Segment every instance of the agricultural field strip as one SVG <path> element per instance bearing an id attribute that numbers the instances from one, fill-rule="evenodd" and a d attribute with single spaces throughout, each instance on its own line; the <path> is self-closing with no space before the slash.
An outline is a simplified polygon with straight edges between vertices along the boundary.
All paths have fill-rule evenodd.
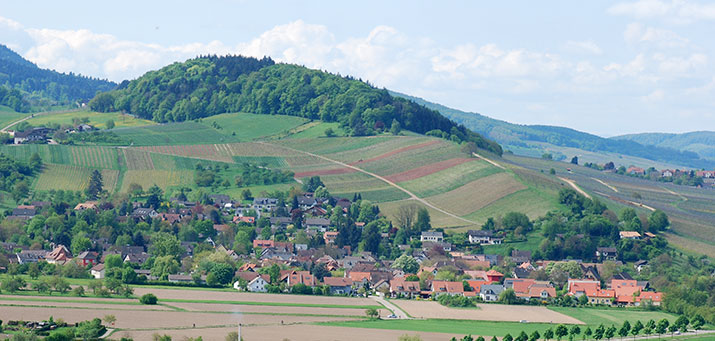
<path id="1" fill-rule="evenodd" d="M 503 215 L 505 212 L 516 211 L 526 214 L 529 218 L 534 219 L 542 215 L 546 212 L 553 209 L 552 204 L 537 191 L 530 188 L 514 192 L 503 197 L 493 202 L 466 216 L 465 217 L 478 223 L 483 223 L 490 217 L 495 218 Z"/>
<path id="2" fill-rule="evenodd" d="M 274 146 L 285 146 L 294 150 L 305 151 L 309 151 L 313 153 L 323 155 L 334 154 L 347 151 L 354 150 L 385 142 L 399 137 L 377 136 L 373 137 L 356 138 L 354 137 L 346 138 L 339 137 L 322 139 L 301 139 L 281 140 L 272 142 Z"/>
<path id="3" fill-rule="evenodd" d="M 509 194 L 528 188 L 520 182 L 515 179 L 513 174 L 501 172 L 471 182 L 454 190 L 433 196 L 425 198 L 425 200 L 436 205 L 450 207 L 451 210 L 461 215 L 468 215 Z"/>
<path id="4" fill-rule="evenodd" d="M 49 190 L 53 189 L 74 190 L 83 190 L 88 185 L 91 172 L 91 170 L 87 168 L 71 165 L 49 164 L 45 164 L 43 171 L 39 175 L 35 184 L 35 190 Z"/>
<path id="5" fill-rule="evenodd" d="M 380 309 L 385 308 L 380 304 L 360 305 L 332 304 L 288 302 L 249 301 L 221 300 L 195 299 L 161 298 L 160 302 L 184 303 L 207 304 L 218 304 L 241 305 L 268 306 L 285 307 L 325 308 L 338 309 L 362 309 L 375 308 Z"/>
<path id="6" fill-rule="evenodd" d="M 460 158 L 466 155 L 459 153 L 459 148 L 455 145 L 450 145 L 442 147 L 435 145 L 416 150 L 411 150 L 397 154 L 390 158 L 370 162 L 354 164 L 362 169 L 384 176 L 389 176 L 408 171 L 430 163 L 435 163 L 455 158 Z"/>
<path id="7" fill-rule="evenodd" d="M 289 147 L 283 146 L 283 148 L 296 152 L 314 156 L 325 160 L 330 161 L 348 168 L 351 168 L 369 175 L 381 180 L 396 188 L 405 193 L 410 197 L 436 210 L 460 220 L 473 224 L 474 222 L 458 216 L 445 210 L 435 206 L 425 200 L 418 197 L 411 192 L 390 181 L 383 177 L 351 165 L 322 156 L 308 152 L 295 149 Z M 266 142 L 262 142 L 260 143 L 269 144 Z"/>
<path id="8" fill-rule="evenodd" d="M 573 180 L 565 178 L 566 177 L 557 177 L 568 184 L 575 190 L 587 198 L 592 199 L 591 195 L 586 192 L 577 185 Z"/>
<path id="9" fill-rule="evenodd" d="M 324 155 L 334 159 L 355 165 L 358 161 L 365 162 L 375 161 L 389 157 L 396 154 L 414 149 L 422 148 L 442 141 L 437 140 L 426 140 L 423 138 L 409 137 L 407 138 L 395 138 L 386 140 L 383 142 L 355 149 L 334 153 Z"/>
<path id="10" fill-rule="evenodd" d="M 411 180 L 398 182 L 398 184 L 413 192 L 421 197 L 426 197 L 453 190 L 470 182 L 502 171 L 501 169 L 494 167 L 483 161 L 475 160 L 467 162 L 430 174 Z"/>

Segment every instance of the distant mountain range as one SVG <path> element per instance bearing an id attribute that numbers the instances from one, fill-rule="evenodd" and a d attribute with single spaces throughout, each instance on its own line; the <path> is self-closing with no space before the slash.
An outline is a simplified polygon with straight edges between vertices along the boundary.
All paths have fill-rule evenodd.
<path id="1" fill-rule="evenodd" d="M 440 112 L 447 117 L 488 138 L 495 140 L 506 149 L 514 151 L 518 154 L 536 156 L 549 152 L 556 147 L 576 148 L 584 151 L 622 154 L 659 162 L 680 165 L 693 168 L 715 168 L 715 132 L 700 132 L 684 134 L 642 134 L 628 135 L 611 138 L 606 138 L 564 127 L 540 125 L 521 125 L 491 118 L 480 114 L 461 111 L 415 97 L 391 91 L 393 95 L 408 99 Z M 561 155 L 563 159 L 567 155 Z M 604 157 L 603 162 L 608 161 Z"/>
<path id="2" fill-rule="evenodd" d="M 630 140 L 645 145 L 651 145 L 660 147 L 671 148 L 683 151 L 688 151 L 696 153 L 702 158 L 715 163 L 715 131 L 698 131 L 678 134 L 660 133 L 651 133 L 631 134 L 613 137 L 610 139 L 623 140 Z"/>
<path id="3" fill-rule="evenodd" d="M 0 86 L 6 87 L 4 91 L 17 90 L 23 93 L 24 99 L 31 103 L 46 100 L 57 103 L 63 104 L 92 99 L 98 91 L 109 91 L 118 85 L 110 81 L 78 75 L 71 73 L 67 74 L 41 68 L 21 56 L 4 45 L 0 44 Z"/>

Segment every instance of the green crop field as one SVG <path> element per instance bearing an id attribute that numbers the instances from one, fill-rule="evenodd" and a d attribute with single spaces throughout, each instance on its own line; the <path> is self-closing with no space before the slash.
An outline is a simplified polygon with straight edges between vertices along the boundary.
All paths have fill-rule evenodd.
<path id="1" fill-rule="evenodd" d="M 35 186 L 35 190 L 40 191 L 55 189 L 56 190 L 84 190 L 88 184 L 92 170 L 87 168 L 69 165 L 49 164 L 45 164 L 45 167 L 38 177 Z"/>
<path id="2" fill-rule="evenodd" d="M 430 144 L 444 142 L 437 139 L 421 136 L 414 137 L 395 137 L 384 139 L 381 143 L 367 145 L 359 148 L 346 150 L 336 153 L 327 154 L 326 156 L 333 159 L 349 163 L 357 162 L 359 160 L 367 161 L 373 158 L 383 157 L 398 153 L 411 148 L 423 148 Z"/>
<path id="3" fill-rule="evenodd" d="M 476 180 L 454 190 L 426 198 L 427 201 L 437 206 L 446 208 L 452 213 L 462 216 L 470 214 L 510 194 L 526 188 L 523 184 L 516 179 L 512 174 L 506 173 L 496 173 L 496 174 Z"/>
<path id="4" fill-rule="evenodd" d="M 108 147 L 81 146 L 77 147 L 70 146 L 66 148 L 69 153 L 69 160 L 71 164 L 84 167 L 93 168 L 118 169 L 118 157 L 116 149 Z"/>
<path id="5" fill-rule="evenodd" d="M 442 144 L 436 144 L 427 147 L 411 150 L 396 154 L 390 157 L 370 162 L 361 163 L 357 165 L 360 168 L 383 176 L 387 176 L 410 170 L 431 163 L 447 160 L 456 157 L 462 157 L 466 155 L 459 152 L 459 147 L 455 144 L 444 145 Z"/>
<path id="6" fill-rule="evenodd" d="M 276 144 L 299 150 L 313 153 L 323 155 L 344 152 L 350 150 L 357 149 L 381 143 L 394 138 L 393 136 L 376 136 L 372 137 L 342 137 L 311 139 L 288 139 L 273 142 Z"/>
<path id="7" fill-rule="evenodd" d="M 179 186 L 185 186 L 193 183 L 194 172 L 187 170 L 129 170 L 124 173 L 120 191 L 127 192 L 132 182 L 141 185 L 145 190 L 154 185 L 156 185 L 164 189 Z"/>
<path id="8" fill-rule="evenodd" d="M 558 204 L 553 196 L 547 195 L 533 189 L 524 189 L 504 196 L 494 201 L 474 212 L 463 217 L 482 225 L 489 217 L 494 217 L 503 216 L 505 213 L 513 211 L 523 213 L 533 219 L 542 215 L 548 211 L 558 208 Z"/>
<path id="9" fill-rule="evenodd" d="M 475 180 L 500 172 L 500 169 L 489 164 L 487 162 L 475 160 L 465 163 L 415 179 L 398 183 L 399 185 L 420 197 L 424 197 L 436 195 L 445 192 L 453 190 Z"/>
<path id="10" fill-rule="evenodd" d="M 80 119 L 85 118 L 89 119 L 89 124 L 100 129 L 106 129 L 106 121 L 113 120 L 116 128 L 145 126 L 157 124 L 155 122 L 134 117 L 135 116 L 119 113 L 121 112 L 103 113 L 88 111 L 74 111 L 70 112 L 52 113 L 39 115 L 26 121 L 34 126 L 43 126 L 52 124 L 67 125 L 73 125 L 73 119 Z"/>
<path id="11" fill-rule="evenodd" d="M 284 158 L 280 157 L 270 156 L 234 156 L 233 161 L 238 164 L 244 163 L 248 163 L 253 164 L 264 166 L 269 168 L 278 169 L 285 168 L 288 166 Z"/>
<path id="12" fill-rule="evenodd" d="M 640 311 L 632 309 L 623 309 L 615 308 L 609 309 L 587 308 L 553 307 L 549 307 L 549 309 L 575 318 L 591 326 L 597 326 L 602 323 L 607 326 L 611 324 L 619 326 L 626 320 L 630 321 L 632 325 L 635 321 L 639 320 L 644 324 L 651 319 L 658 321 L 665 318 L 672 322 L 678 317 L 675 315 L 658 311 Z"/>
<path id="13" fill-rule="evenodd" d="M 270 136 L 278 134 L 282 132 L 286 132 L 307 122 L 306 119 L 294 116 L 274 115 L 261 115 L 245 113 L 229 113 L 209 117 L 201 119 L 201 124 L 216 129 L 220 134 L 233 136 L 240 141 L 250 141 L 258 138 Z"/>
<path id="14" fill-rule="evenodd" d="M 182 122 L 142 127 L 115 129 L 114 132 L 127 144 L 131 144 L 135 146 L 174 145 L 209 144 L 239 142 L 240 138 L 222 134 L 216 130 L 206 125 L 194 122 Z"/>

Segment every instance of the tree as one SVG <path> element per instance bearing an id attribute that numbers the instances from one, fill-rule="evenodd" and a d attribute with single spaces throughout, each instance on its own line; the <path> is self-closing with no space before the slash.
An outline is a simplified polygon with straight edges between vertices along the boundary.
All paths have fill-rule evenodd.
<path id="1" fill-rule="evenodd" d="M 217 283 L 223 285 L 230 283 L 234 275 L 234 271 L 233 267 L 228 264 L 224 263 L 216 263 L 211 269 L 210 274 L 214 274 L 216 277 Z"/>
<path id="2" fill-rule="evenodd" d="M 574 156 L 571 160 L 570 163 L 576 165 L 578 165 L 578 156 Z"/>
<path id="3" fill-rule="evenodd" d="M 584 331 L 584 339 L 589 338 L 590 338 L 593 333 L 590 327 L 587 327 Z"/>
<path id="4" fill-rule="evenodd" d="M 427 231 L 431 229 L 432 227 L 430 221 L 430 217 L 429 213 L 427 209 L 421 206 L 418 210 L 417 215 L 417 219 L 414 226 L 415 230 L 419 232 Z"/>
<path id="5" fill-rule="evenodd" d="M 463 142 L 460 151 L 466 154 L 471 157 L 473 157 L 473 154 L 477 152 L 478 148 L 474 142 L 468 141 L 470 142 Z"/>
<path id="6" fill-rule="evenodd" d="M 110 130 L 114 128 L 115 126 L 115 122 L 111 119 L 110 119 L 106 121 L 106 129 Z"/>
<path id="7" fill-rule="evenodd" d="M 612 325 L 608 328 L 607 328 L 604 334 L 604 337 L 609 340 L 614 337 L 615 334 L 617 329 L 616 328 L 614 325 Z"/>
<path id="8" fill-rule="evenodd" d="M 686 316 L 682 315 L 680 315 L 673 324 L 675 325 L 677 329 L 682 329 L 683 327 L 687 327 L 689 324 L 689 320 Z"/>
<path id="9" fill-rule="evenodd" d="M 656 327 L 656 322 L 652 319 L 646 323 L 646 324 L 644 328 L 644 334 L 646 334 L 648 336 L 655 331 Z"/>
<path id="10" fill-rule="evenodd" d="M 394 268 L 401 269 L 404 273 L 413 274 L 417 273 L 419 269 L 419 264 L 416 259 L 412 256 L 405 253 L 399 257 L 393 262 L 392 267 Z"/>
<path id="11" fill-rule="evenodd" d="M 628 336 L 629 332 L 630 332 L 631 328 L 630 322 L 627 320 L 625 320 L 621 327 L 618 331 L 618 335 L 622 337 L 621 338 Z"/>
<path id="12" fill-rule="evenodd" d="M 577 335 L 581 334 L 581 330 L 579 326 L 577 325 L 572 325 L 570 329 L 569 330 L 569 334 L 571 339 Z"/>
<path id="13" fill-rule="evenodd" d="M 41 169 L 42 171 L 43 164 L 42 160 L 38 153 L 33 153 L 29 160 L 29 165 L 32 170 L 38 173 Z"/>
<path id="14" fill-rule="evenodd" d="M 176 237 L 172 234 L 167 233 L 163 232 L 155 233 L 152 239 L 153 243 L 151 249 L 151 254 L 158 257 L 165 256 L 170 256 L 175 259 L 179 259 L 179 258 L 185 251 Z"/>
<path id="15" fill-rule="evenodd" d="M 371 319 L 375 319 L 379 318 L 379 313 L 377 309 L 375 308 L 367 308 L 365 312 L 366 316 Z"/>
<path id="16" fill-rule="evenodd" d="M 162 280 L 166 280 L 170 274 L 174 274 L 178 272 L 180 268 L 179 264 L 174 257 L 170 255 L 155 257 L 154 263 L 151 269 L 151 274 Z"/>
<path id="17" fill-rule="evenodd" d="M 547 340 L 549 340 L 553 338 L 554 337 L 554 333 L 552 328 L 548 328 L 544 333 L 543 337 Z"/>
<path id="18" fill-rule="evenodd" d="M 116 319 L 115 315 L 105 315 L 103 319 L 106 324 L 110 325 L 114 325 L 115 321 L 116 323 Z"/>
<path id="19" fill-rule="evenodd" d="M 671 333 L 671 338 L 674 335 L 675 331 L 678 331 L 678 326 L 674 323 L 668 326 L 668 332 Z"/>
<path id="20" fill-rule="evenodd" d="M 23 180 L 16 183 L 15 184 L 12 191 L 12 196 L 15 201 L 19 201 L 27 196 L 29 192 L 29 187 L 26 181 Z"/>
<path id="21" fill-rule="evenodd" d="M 334 137 L 335 135 L 335 131 L 333 129 L 329 127 L 330 128 L 325 129 L 324 133 L 326 137 Z"/>
<path id="22" fill-rule="evenodd" d="M 568 328 L 564 325 L 560 324 L 556 327 L 555 332 L 555 336 L 559 339 L 557 340 L 561 340 L 561 338 L 568 334 Z"/>
<path id="23" fill-rule="evenodd" d="M 631 329 L 631 333 L 634 337 L 637 336 L 644 327 L 644 326 L 640 320 L 637 320 L 635 324 L 633 325 Z"/>
<path id="24" fill-rule="evenodd" d="M 513 341 L 514 339 L 508 332 L 502 339 L 502 341 Z"/>
<path id="25" fill-rule="evenodd" d="M 502 291 L 499 296 L 499 302 L 500 302 L 507 304 L 512 304 L 517 303 L 519 299 L 516 295 L 514 290 L 512 289 L 507 289 L 503 291 Z M 557 330 L 558 332 L 558 327 Z"/>
<path id="26" fill-rule="evenodd" d="M 60 293 L 63 294 L 70 290 L 70 286 L 68 282 L 63 278 L 58 276 L 56 276 L 52 278 L 51 283 L 54 289 Z"/>
<path id="27" fill-rule="evenodd" d="M 48 292 L 50 288 L 50 284 L 46 281 L 45 280 L 41 280 L 32 284 L 32 288 L 40 293 L 44 293 Z"/>
<path id="28" fill-rule="evenodd" d="M 529 339 L 529 338 L 525 331 L 521 331 L 519 335 L 515 338 L 515 341 L 528 341 Z"/>
<path id="29" fill-rule="evenodd" d="M 92 290 L 93 294 L 97 295 L 98 290 L 102 289 L 103 285 L 103 284 L 100 280 L 94 279 L 96 280 L 91 280 L 88 285 L 88 289 L 91 290 Z"/>
<path id="30" fill-rule="evenodd" d="M 659 210 L 654 210 L 656 211 L 652 212 L 648 219 L 648 226 L 651 231 L 661 231 L 666 229 L 670 224 L 668 217 L 663 211 Z"/>
<path id="31" fill-rule="evenodd" d="M 399 135 L 402 129 L 402 128 L 399 122 L 395 119 L 393 119 L 390 129 L 390 133 L 394 135 Z"/>
<path id="32" fill-rule="evenodd" d="M 397 212 L 395 215 L 395 219 L 398 225 L 401 229 L 405 229 L 406 231 L 410 231 L 413 225 L 414 220 L 417 212 L 418 206 L 414 204 L 407 204 L 399 207 Z M 408 232 L 408 236 L 412 235 Z"/>
<path id="33" fill-rule="evenodd" d="M 702 315 L 698 314 L 696 314 L 691 320 L 691 325 L 696 331 L 701 329 L 705 323 L 705 321 Z"/>
<path id="34" fill-rule="evenodd" d="M 131 183 L 130 183 L 128 192 L 133 195 L 135 196 L 139 196 L 143 194 L 143 189 L 141 185 L 133 182 Z"/>
<path id="35" fill-rule="evenodd" d="M 535 330 L 529 337 L 529 341 L 538 341 L 541 337 L 540 332 L 539 334 L 538 330 Z"/>
<path id="36" fill-rule="evenodd" d="M 600 340 L 604 337 L 605 331 L 606 330 L 603 324 L 600 324 L 595 330 L 593 335 L 595 340 Z"/>
<path id="37" fill-rule="evenodd" d="M 102 177 L 101 173 L 95 169 L 91 174 L 88 187 L 85 191 L 85 193 L 89 199 L 97 199 L 103 190 L 103 186 Z"/>
<path id="38" fill-rule="evenodd" d="M 85 295 L 85 291 L 84 287 L 80 285 L 72 289 L 71 294 L 76 297 L 84 297 Z"/>
<path id="39" fill-rule="evenodd" d="M 36 263 L 30 263 L 28 267 L 27 273 L 32 279 L 36 279 L 40 276 L 41 272 L 38 264 Z"/>
<path id="40" fill-rule="evenodd" d="M 142 304 L 149 305 L 153 305 L 157 304 L 158 300 L 156 296 L 154 294 L 148 293 L 141 296 L 140 301 Z"/>
<path id="41" fill-rule="evenodd" d="M 667 330 L 670 324 L 670 322 L 666 319 L 664 318 L 658 322 L 655 329 L 656 333 L 660 335 L 664 334 Z"/>

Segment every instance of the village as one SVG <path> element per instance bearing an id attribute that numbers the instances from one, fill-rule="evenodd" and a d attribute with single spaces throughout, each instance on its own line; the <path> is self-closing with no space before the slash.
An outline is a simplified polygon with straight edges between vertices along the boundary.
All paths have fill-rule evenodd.
<path id="1" fill-rule="evenodd" d="M 144 223 L 167 231 L 177 230 L 179 225 L 197 221 L 210 223 L 213 232 L 200 235 L 196 241 L 180 241 L 182 265 L 200 249 L 223 255 L 236 265 L 228 283 L 207 282 L 207 275 L 191 268 L 181 267 L 168 274 L 161 274 L 147 265 L 147 261 L 155 258 L 151 241 L 143 245 L 117 245 L 100 238 L 91 240 L 91 247 L 73 256 L 68 245 L 51 244 L 52 251 L 28 247 L 4 241 L 0 250 L 9 261 L 9 267 L 24 267 L 37 262 L 60 265 L 75 263 L 99 281 L 107 276 L 105 261 L 108 257 L 118 257 L 136 273 L 137 283 L 194 286 L 231 286 L 238 291 L 356 296 L 375 294 L 402 299 L 437 299 L 440 295 L 463 296 L 481 302 L 495 302 L 533 304 L 628 306 L 659 306 L 664 294 L 650 290 L 649 282 L 635 280 L 626 272 L 612 272 L 624 266 L 615 247 L 598 247 L 591 260 L 533 260 L 531 251 L 512 250 L 510 255 L 475 253 L 481 246 L 502 244 L 504 238 L 501 232 L 470 229 L 466 234 L 466 244 L 458 247 L 446 241 L 443 231 L 422 231 L 406 244 L 395 245 L 403 255 L 394 260 L 382 259 L 372 252 L 354 250 L 348 245 L 339 248 L 336 241 L 340 233 L 328 213 L 337 210 L 347 217 L 355 202 L 344 198 L 315 198 L 314 193 L 308 192 L 296 197 L 294 209 L 275 198 L 254 198 L 250 203 L 234 200 L 227 195 L 215 194 L 209 196 L 213 205 L 205 205 L 182 198 L 170 198 L 170 208 L 163 206 L 158 211 L 139 201 L 134 201 L 124 215 L 116 217 L 119 222 Z M 27 222 L 51 206 L 50 202 L 33 202 L 16 207 L 6 219 Z M 232 244 L 237 226 L 256 230 L 250 249 L 238 254 Z M 95 215 L 112 208 L 110 203 L 87 201 L 76 204 L 69 214 L 80 215 L 90 212 Z M 655 238 L 651 232 L 619 231 L 619 238 L 632 240 Z M 299 220 L 310 243 L 296 242 L 294 225 Z M 648 261 L 642 260 L 632 263 L 633 271 L 637 273 L 649 266 Z M 378 234 L 383 241 L 389 242 L 391 230 Z M 214 224 L 217 212 L 226 223 Z M 354 222 L 356 229 L 365 228 L 365 222 Z M 290 216 L 275 216 L 279 212 L 289 212 Z"/>

